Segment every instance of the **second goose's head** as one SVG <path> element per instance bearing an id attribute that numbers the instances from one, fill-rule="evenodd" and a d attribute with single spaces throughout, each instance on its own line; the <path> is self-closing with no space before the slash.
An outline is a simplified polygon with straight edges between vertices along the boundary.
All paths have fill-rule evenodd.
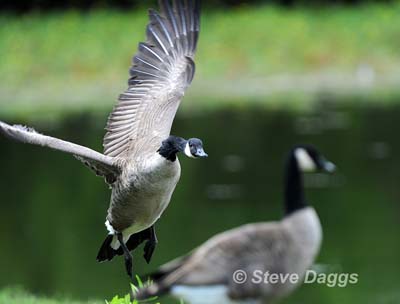
<path id="1" fill-rule="evenodd" d="M 181 152 L 187 156 L 191 158 L 203 158 L 208 157 L 208 154 L 204 152 L 203 144 L 201 140 L 197 138 L 191 138 L 187 140 L 183 138 L 171 135 L 167 139 L 163 141 L 161 146 L 157 152 L 168 160 L 172 161 L 176 161 L 176 153 Z"/>
<path id="2" fill-rule="evenodd" d="M 323 155 L 319 153 L 317 149 L 312 146 L 306 145 L 301 145 L 293 148 L 290 153 L 288 159 L 285 178 L 285 205 L 286 211 L 284 212 L 288 215 L 307 206 L 308 205 L 305 199 L 302 178 L 302 173 L 307 172 L 323 172 L 332 173 L 335 169 L 335 165 L 327 160 Z"/>
<path id="3" fill-rule="evenodd" d="M 333 163 L 327 160 L 315 147 L 308 145 L 301 145 L 293 148 L 293 155 L 297 163 L 298 169 L 303 172 L 320 172 L 333 173 L 337 167 Z"/>

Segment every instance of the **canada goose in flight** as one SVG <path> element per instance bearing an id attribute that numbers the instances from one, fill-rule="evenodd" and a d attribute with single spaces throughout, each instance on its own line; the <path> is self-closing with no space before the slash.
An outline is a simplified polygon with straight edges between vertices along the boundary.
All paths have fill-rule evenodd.
<path id="1" fill-rule="evenodd" d="M 322 237 L 321 225 L 316 212 L 312 207 L 308 206 L 304 196 L 302 180 L 302 172 L 311 171 L 333 172 L 335 167 L 332 163 L 327 161 L 316 149 L 310 146 L 297 146 L 291 150 L 287 162 L 285 182 L 285 217 L 280 221 L 248 224 L 219 234 L 211 238 L 188 255 L 161 266 L 158 271 L 151 275 L 152 283 L 138 292 L 134 297 L 144 299 L 168 292 L 193 304 L 262 303 L 268 303 L 289 294 L 298 284 L 287 282 L 275 284 L 260 283 L 258 277 L 267 272 L 284 275 L 294 273 L 299 275 L 299 282 L 318 254 Z M 248 276 L 243 282 L 243 273 Z"/>
<path id="2" fill-rule="evenodd" d="M 137 53 L 133 58 L 128 89 L 119 96 L 118 102 L 109 116 L 103 141 L 104 155 L 86 147 L 37 133 L 31 128 L 18 125 L 12 126 L 0 121 L 0 133 L 18 141 L 47 147 L 72 154 L 100 176 L 103 176 L 112 189 L 111 199 L 105 224 L 109 233 L 101 247 L 97 257 L 98 262 L 109 261 L 116 255 L 124 255 L 126 271 L 132 278 L 132 257 L 129 252 L 145 241 L 144 258 L 149 262 L 157 242 L 154 225 L 170 202 L 171 196 L 180 177 L 181 168 L 176 155 L 179 151 L 192 158 L 207 157 L 201 140 L 195 138 L 187 139 L 170 135 L 171 126 L 182 98 L 195 73 L 195 64 L 193 60 L 198 40 L 200 16 L 199 0 L 159 0 L 161 13 L 152 10 L 148 11 L 150 20 L 146 30 L 147 41 L 139 44 Z"/>

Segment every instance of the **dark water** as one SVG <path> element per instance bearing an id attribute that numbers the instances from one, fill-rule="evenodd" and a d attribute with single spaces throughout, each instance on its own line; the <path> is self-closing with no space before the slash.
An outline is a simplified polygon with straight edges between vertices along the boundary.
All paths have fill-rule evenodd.
<path id="1" fill-rule="evenodd" d="M 359 283 L 345 288 L 312 285 L 304 286 L 284 303 L 398 303 L 400 299 L 400 240 L 399 236 L 400 206 L 399 170 L 400 166 L 398 131 L 400 108 L 340 108 L 327 105 L 307 114 L 265 111 L 260 109 L 227 110 L 177 118 L 173 133 L 185 137 L 195 136 L 203 139 L 210 157 L 206 160 L 193 160 L 181 157 L 182 177 L 169 207 L 157 225 L 159 244 L 151 265 L 146 265 L 141 256 L 141 248 L 135 255 L 136 269 L 140 274 L 150 271 L 160 264 L 187 252 L 218 232 L 249 222 L 279 219 L 281 215 L 281 194 L 284 156 L 294 143 L 314 143 L 330 159 L 337 164 L 339 171 L 335 176 L 308 176 L 306 180 L 308 197 L 319 213 L 324 229 L 324 241 L 318 263 L 327 264 L 340 272 L 359 273 Z M 109 199 L 109 191 L 101 179 L 93 176 L 91 172 L 70 156 L 36 147 L 12 143 L 0 137 L 0 186 L 1 202 L 0 225 L 0 286 L 20 285 L 34 292 L 51 295 L 66 295 L 78 298 L 111 298 L 115 293 L 126 294 L 128 284 L 123 267 L 123 261 L 120 257 L 110 263 L 98 264 L 94 259 L 106 232 L 103 223 Z M 40 131 L 92 147 L 100 151 L 105 115 L 68 117 L 59 125 L 34 124 Z"/>

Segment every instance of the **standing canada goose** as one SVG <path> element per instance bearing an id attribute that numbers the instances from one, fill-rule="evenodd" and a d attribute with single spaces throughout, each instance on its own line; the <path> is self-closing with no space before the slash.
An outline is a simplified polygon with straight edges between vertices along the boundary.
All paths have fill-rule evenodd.
<path id="1" fill-rule="evenodd" d="M 303 192 L 302 177 L 302 172 L 315 171 L 333 172 L 335 167 L 332 163 L 327 161 L 316 149 L 310 146 L 297 146 L 291 150 L 287 162 L 285 182 L 285 216 L 281 221 L 249 224 L 224 232 L 213 237 L 185 257 L 177 259 L 163 266 L 155 273 L 149 276 L 154 281 L 149 286 L 142 289 L 135 296 L 139 299 L 143 299 L 168 292 L 193 304 L 262 303 L 269 303 L 287 295 L 298 285 L 318 254 L 322 238 L 322 233 L 319 219 L 315 210 L 307 205 Z M 260 278 L 264 280 L 263 274 L 268 272 L 272 274 L 298 274 L 299 278 L 298 283 L 292 283 L 288 280 L 275 284 L 260 282 Z"/>
<path id="2" fill-rule="evenodd" d="M 0 121 L 0 133 L 21 142 L 43 146 L 72 154 L 100 176 L 103 176 L 112 189 L 111 199 L 105 224 L 109 233 L 101 247 L 97 257 L 98 262 L 109 261 L 116 255 L 124 255 L 126 271 L 132 278 L 132 257 L 129 252 L 145 241 L 144 258 L 149 262 L 157 242 L 154 225 L 170 202 L 171 196 L 180 177 L 181 168 L 177 156 L 177 152 L 182 152 L 187 156 L 193 158 L 207 157 L 201 140 L 194 138 L 187 140 L 180 137 L 169 135 L 175 115 L 185 91 L 192 81 L 195 70 L 194 56 L 198 39 L 200 11 L 199 0 L 188 1 L 180 0 L 160 0 L 161 13 L 149 10 L 150 21 L 146 31 L 147 41 L 139 44 L 137 53 L 133 58 L 128 89 L 120 95 L 119 100 L 109 117 L 103 142 L 104 155 L 86 147 L 37 133 L 31 128 L 18 125 L 12 126 Z"/>

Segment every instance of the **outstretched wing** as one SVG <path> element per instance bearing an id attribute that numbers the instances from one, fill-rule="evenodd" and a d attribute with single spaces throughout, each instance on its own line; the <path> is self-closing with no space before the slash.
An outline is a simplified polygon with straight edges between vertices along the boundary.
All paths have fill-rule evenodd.
<path id="1" fill-rule="evenodd" d="M 19 125 L 14 125 L 12 126 L 0 121 L 0 133 L 12 139 L 25 143 L 48 147 L 60 151 L 72 154 L 93 170 L 96 174 L 104 177 L 111 182 L 119 175 L 120 170 L 113 158 L 102 154 L 83 146 L 59 139 L 37 133 L 34 129 Z"/>
<path id="2" fill-rule="evenodd" d="M 160 0 L 161 14 L 151 9 L 148 14 L 150 19 L 146 33 L 147 41 L 139 44 L 137 53 L 133 59 L 133 64 L 130 70 L 129 88 L 120 96 L 117 104 L 110 115 L 106 128 L 107 132 L 103 142 L 105 155 L 115 157 L 126 158 L 134 151 L 141 151 L 141 149 L 157 149 L 159 144 L 158 139 L 166 139 L 169 135 L 173 120 L 185 91 L 191 82 L 195 71 L 195 65 L 193 59 L 197 44 L 199 28 L 200 9 L 198 0 L 175 0 L 171 1 L 165 0 Z"/>

